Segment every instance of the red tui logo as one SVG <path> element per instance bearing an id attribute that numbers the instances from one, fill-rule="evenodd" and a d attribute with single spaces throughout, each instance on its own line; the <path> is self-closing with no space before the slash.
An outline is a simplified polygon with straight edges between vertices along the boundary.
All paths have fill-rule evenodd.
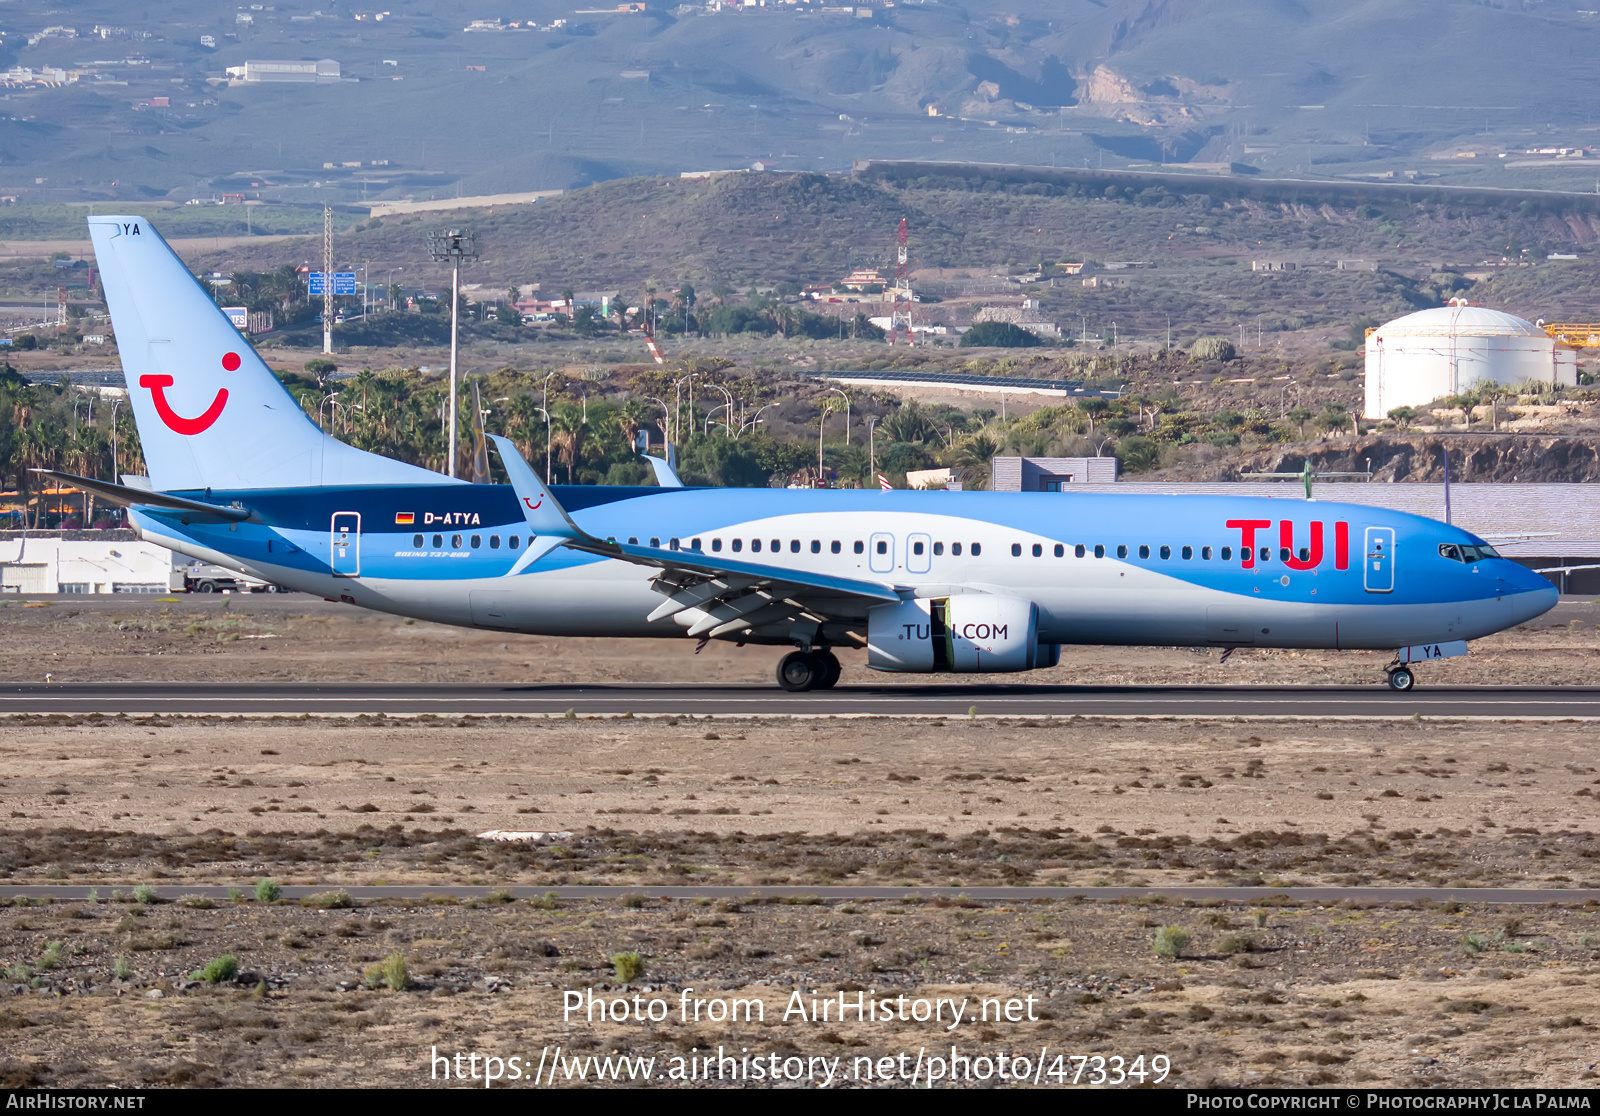
<path id="1" fill-rule="evenodd" d="M 226 388 L 219 389 L 210 406 L 197 418 L 185 418 L 177 413 L 166 398 L 164 390 L 174 384 L 173 377 L 165 375 L 143 375 L 139 381 L 140 386 L 150 389 L 153 403 L 160 418 L 174 432 L 188 436 L 196 435 L 210 428 L 223 411 L 229 394 Z"/>

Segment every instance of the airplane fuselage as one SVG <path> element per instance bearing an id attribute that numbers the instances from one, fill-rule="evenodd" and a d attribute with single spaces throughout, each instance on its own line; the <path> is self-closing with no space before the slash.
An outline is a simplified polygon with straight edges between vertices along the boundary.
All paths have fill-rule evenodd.
<path id="1" fill-rule="evenodd" d="M 1037 604 L 1039 642 L 1373 649 L 1479 638 L 1540 615 L 1558 599 L 1549 581 L 1491 552 L 1465 531 L 1430 519 L 1366 506 L 1285 498 L 1093 494 L 569 487 L 551 490 L 579 527 L 593 536 L 668 552 L 697 551 L 710 558 L 883 584 L 913 598 L 976 592 L 1024 598 Z M 182 522 L 181 513 L 136 510 L 132 519 L 145 537 L 186 554 L 232 566 L 274 583 L 358 606 L 450 624 L 545 635 L 683 638 L 698 615 L 693 608 L 651 621 L 663 598 L 648 567 L 559 547 L 528 562 L 533 537 L 513 488 L 489 485 L 375 485 L 205 493 L 206 500 L 247 506 L 253 519 L 237 524 Z M 825 628 L 822 641 L 850 645 L 841 635 L 865 620 L 865 607 Z M 747 642 L 790 643 L 788 629 L 758 627 L 731 637 Z"/>

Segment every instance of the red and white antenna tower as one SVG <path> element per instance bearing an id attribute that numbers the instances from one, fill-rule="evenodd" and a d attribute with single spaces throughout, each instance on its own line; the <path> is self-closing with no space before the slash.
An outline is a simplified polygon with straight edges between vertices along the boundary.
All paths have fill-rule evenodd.
<path id="1" fill-rule="evenodd" d="M 909 346 L 914 344 L 914 335 L 912 329 L 912 317 L 913 295 L 910 282 L 908 262 L 908 231 L 906 218 L 902 218 L 898 228 L 897 267 L 895 281 L 891 291 L 891 324 L 890 341 L 891 345 L 898 343 L 903 329 L 905 342 Z"/>

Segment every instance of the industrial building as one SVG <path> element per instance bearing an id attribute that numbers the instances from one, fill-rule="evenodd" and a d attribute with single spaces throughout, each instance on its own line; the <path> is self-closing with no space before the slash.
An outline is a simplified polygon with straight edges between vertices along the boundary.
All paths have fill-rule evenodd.
<path id="1" fill-rule="evenodd" d="M 315 61 L 259 60 L 247 60 L 243 66 L 227 67 L 227 75 L 236 82 L 251 83 L 332 83 L 341 81 L 340 63 L 331 59 L 323 59 Z"/>
<path id="2" fill-rule="evenodd" d="M 0 594 L 68 593 L 73 594 L 134 593 L 143 594 L 168 593 L 174 552 L 155 544 L 138 540 L 131 531 L 68 532 L 64 535 L 32 536 L 10 532 L 0 542 Z"/>
<path id="3" fill-rule="evenodd" d="M 1576 386 L 1577 380 L 1576 352 L 1539 326 L 1520 317 L 1456 300 L 1452 305 L 1420 311 L 1381 325 L 1367 336 L 1364 417 L 1379 420 L 1397 407 L 1419 407 L 1447 396 L 1459 394 L 1485 381 L 1508 386 L 1532 381 Z"/>
<path id="4" fill-rule="evenodd" d="M 1118 460 L 1114 457 L 1014 457 L 996 456 L 991 461 L 991 490 L 1018 492 L 1062 491 L 1069 486 L 1116 482 L 1118 475 Z M 1120 485 L 1111 491 L 1128 491 L 1128 486 Z"/>

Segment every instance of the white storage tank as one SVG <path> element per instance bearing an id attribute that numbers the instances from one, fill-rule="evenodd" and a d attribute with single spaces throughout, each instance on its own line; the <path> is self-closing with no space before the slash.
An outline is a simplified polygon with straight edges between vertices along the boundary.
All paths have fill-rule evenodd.
<path id="1" fill-rule="evenodd" d="M 1419 407 L 1445 396 L 1458 394 L 1486 380 L 1506 386 L 1532 381 L 1577 385 L 1576 352 L 1558 344 L 1539 325 L 1510 314 L 1457 301 L 1450 305 L 1416 312 L 1380 326 L 1366 338 L 1365 418 L 1384 419 L 1390 410 L 1402 406 Z"/>

